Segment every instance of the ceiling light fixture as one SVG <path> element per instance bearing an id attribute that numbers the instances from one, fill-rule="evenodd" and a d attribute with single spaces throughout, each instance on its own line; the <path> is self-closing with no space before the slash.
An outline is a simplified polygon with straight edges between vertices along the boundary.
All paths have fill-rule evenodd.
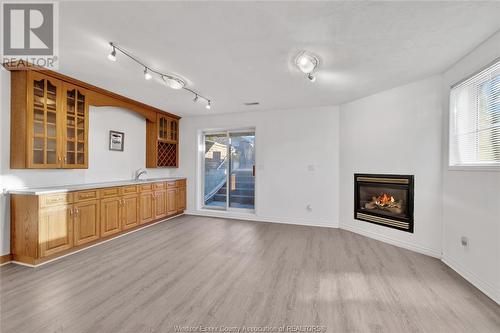
<path id="1" fill-rule="evenodd" d="M 144 70 L 144 77 L 146 80 L 150 80 L 152 78 L 152 74 L 149 72 L 148 71 L 147 67 L 145 67 Z"/>
<path id="2" fill-rule="evenodd" d="M 114 46 L 113 46 L 112 50 L 108 56 L 108 58 L 109 60 L 114 62 L 115 60 L 116 62 L 116 50 Z"/>
<path id="3" fill-rule="evenodd" d="M 116 51 L 118 51 L 138 64 L 144 68 L 144 79 L 149 80 L 153 77 L 153 73 L 159 75 L 167 86 L 173 89 L 179 90 L 181 89 L 189 92 L 195 95 L 193 101 L 197 102 L 200 98 L 207 102 L 206 108 L 210 109 L 211 105 L 211 101 L 196 91 L 188 87 L 185 80 L 180 77 L 176 75 L 163 73 L 145 64 L 145 63 L 129 52 L 112 42 L 108 42 L 112 48 L 112 50 L 108 56 L 108 59 L 112 61 L 116 61 Z"/>
<path id="4" fill-rule="evenodd" d="M 177 77 L 175 77 L 171 75 L 162 75 L 162 78 L 166 85 L 173 89 L 177 89 L 176 90 L 184 88 L 185 84 L 185 82 L 181 79 Z"/>
<path id="5" fill-rule="evenodd" d="M 295 59 L 295 63 L 299 70 L 304 73 L 311 82 L 314 82 L 317 78 L 311 74 L 318 70 L 318 68 L 320 63 L 319 58 L 315 55 L 309 52 L 305 51 L 301 51 Z"/>

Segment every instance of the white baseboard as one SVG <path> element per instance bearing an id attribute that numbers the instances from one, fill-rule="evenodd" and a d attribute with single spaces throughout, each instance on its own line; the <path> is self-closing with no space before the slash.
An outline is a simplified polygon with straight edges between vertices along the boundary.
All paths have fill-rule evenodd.
<path id="1" fill-rule="evenodd" d="M 429 248 L 403 241 L 394 239 L 390 237 L 374 232 L 351 226 L 350 225 L 340 224 L 340 228 L 371 238 L 393 245 L 413 251 L 419 253 L 440 259 L 442 255 L 440 250 Z"/>
<path id="2" fill-rule="evenodd" d="M 500 290 L 497 290 L 494 286 L 480 278 L 474 273 L 470 271 L 464 267 L 455 260 L 448 256 L 444 255 L 441 260 L 445 264 L 455 271 L 474 286 L 498 304 L 500 305 Z"/>
<path id="3" fill-rule="evenodd" d="M 260 222 L 278 223 L 285 224 L 297 225 L 306 226 L 325 227 L 330 228 L 338 228 L 338 222 L 334 221 L 330 221 L 325 219 L 316 219 L 294 218 L 266 217 L 265 217 L 250 213 L 242 213 L 226 211 L 218 211 L 212 210 L 202 209 L 195 211 L 186 211 L 185 214 L 188 215 L 202 216 L 222 218 L 245 220 L 249 221 Z"/>

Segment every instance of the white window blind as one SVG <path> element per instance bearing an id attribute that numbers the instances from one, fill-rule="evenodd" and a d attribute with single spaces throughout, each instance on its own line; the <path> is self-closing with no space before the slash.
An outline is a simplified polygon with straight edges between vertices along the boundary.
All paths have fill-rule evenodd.
<path id="1" fill-rule="evenodd" d="M 453 87 L 450 96 L 450 145 L 449 149 L 451 166 L 500 166 L 500 60 L 470 78 Z"/>

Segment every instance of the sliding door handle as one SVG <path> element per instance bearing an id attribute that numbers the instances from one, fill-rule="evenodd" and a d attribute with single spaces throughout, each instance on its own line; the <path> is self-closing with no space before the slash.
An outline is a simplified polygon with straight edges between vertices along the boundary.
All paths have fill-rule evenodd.
<path id="1" fill-rule="evenodd" d="M 254 164 L 252 167 L 252 176 L 255 177 L 255 173 L 256 169 Z"/>

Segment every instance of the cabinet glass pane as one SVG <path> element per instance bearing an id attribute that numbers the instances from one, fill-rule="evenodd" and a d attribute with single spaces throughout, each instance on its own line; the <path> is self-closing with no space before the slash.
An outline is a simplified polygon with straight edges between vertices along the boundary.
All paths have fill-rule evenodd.
<path id="1" fill-rule="evenodd" d="M 56 139 L 47 139 L 47 150 L 54 151 L 56 150 Z"/>
<path id="2" fill-rule="evenodd" d="M 54 124 L 47 124 L 47 136 L 50 137 L 56 137 L 56 125 Z"/>
<path id="3" fill-rule="evenodd" d="M 47 164 L 55 164 L 56 162 L 56 152 L 54 151 L 47 151 Z"/>
<path id="4" fill-rule="evenodd" d="M 77 130 L 78 132 L 78 137 L 77 137 L 79 141 L 83 141 L 84 139 L 84 130 L 79 129 Z"/>
<path id="5" fill-rule="evenodd" d="M 79 153 L 83 153 L 84 151 L 84 143 L 78 142 L 77 146 L 77 150 Z"/>
<path id="6" fill-rule="evenodd" d="M 56 113 L 54 112 L 47 112 L 47 123 L 54 124 L 56 124 Z"/>
<path id="7" fill-rule="evenodd" d="M 73 153 L 75 150 L 75 143 L 73 142 L 69 142 L 68 140 L 66 149 L 68 153 Z"/>
<path id="8" fill-rule="evenodd" d="M 43 150 L 44 148 L 44 139 L 42 138 L 35 138 L 34 141 L 34 149 L 37 150 Z"/>
<path id="9" fill-rule="evenodd" d="M 75 164 L 75 154 L 73 153 L 67 153 L 66 160 L 67 158 L 66 163 L 69 164 Z"/>
<path id="10" fill-rule="evenodd" d="M 44 133 L 43 120 L 42 122 L 36 121 L 34 123 L 34 133 L 37 135 L 43 135 Z"/>
<path id="11" fill-rule="evenodd" d="M 37 121 L 44 121 L 44 111 L 43 109 L 39 109 L 35 108 L 34 111 L 34 120 Z"/>
<path id="12" fill-rule="evenodd" d="M 33 160 L 35 164 L 43 164 L 44 162 L 44 151 L 42 150 L 36 150 L 34 151 Z"/>
<path id="13" fill-rule="evenodd" d="M 77 163 L 80 164 L 84 164 L 84 154 L 82 153 L 77 153 Z"/>

